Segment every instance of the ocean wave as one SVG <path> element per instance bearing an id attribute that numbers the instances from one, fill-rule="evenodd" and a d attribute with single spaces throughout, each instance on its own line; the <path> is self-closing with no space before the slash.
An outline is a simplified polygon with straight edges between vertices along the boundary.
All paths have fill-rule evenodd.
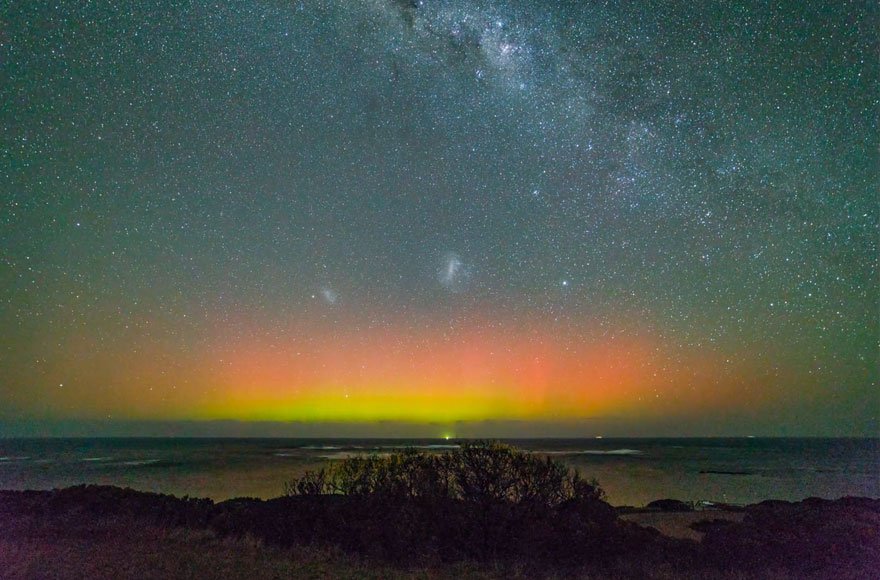
<path id="1" fill-rule="evenodd" d="M 390 457 L 393 453 L 389 451 L 380 452 L 367 450 L 361 451 L 342 451 L 335 453 L 318 455 L 314 457 L 326 460 L 341 460 L 362 457 Z"/>
<path id="2" fill-rule="evenodd" d="M 28 456 L 3 456 L 1 457 L 0 458 L 0 462 L 25 461 L 31 458 Z"/>
<path id="3" fill-rule="evenodd" d="M 378 451 L 388 451 L 412 449 L 431 450 L 450 450 L 459 449 L 461 445 L 453 444 L 439 444 L 409 445 L 404 444 L 400 445 L 387 445 L 365 446 L 354 445 L 346 446 L 334 446 L 330 445 L 322 446 L 306 446 L 290 449 L 279 450 L 274 454 L 277 456 L 294 456 L 303 451 L 335 451 L 365 453 L 374 453 Z"/>
<path id="4" fill-rule="evenodd" d="M 407 449 L 423 449 L 430 450 L 447 449 L 445 450 L 459 449 L 461 445 L 451 444 L 429 444 L 425 445 L 393 445 L 377 446 L 376 449 L 398 449 L 402 450 Z"/>
<path id="5" fill-rule="evenodd" d="M 132 460 L 120 462 L 118 465 L 129 466 L 139 466 L 150 465 L 158 463 L 162 460 L 159 459 L 141 459 L 137 460 Z"/>
<path id="6" fill-rule="evenodd" d="M 88 462 L 101 462 L 108 461 L 114 459 L 111 457 L 105 457 L 101 456 L 103 457 L 87 457 L 82 459 L 81 461 Z"/>
<path id="7" fill-rule="evenodd" d="M 341 451 L 336 453 L 318 455 L 317 458 L 328 460 L 340 460 L 349 459 L 357 457 L 371 456 L 386 457 L 392 455 L 388 452 L 380 453 L 361 451 Z"/>
<path id="8" fill-rule="evenodd" d="M 624 449 L 602 450 L 539 450 L 531 451 L 531 453 L 546 455 L 601 455 L 624 456 L 642 455 L 644 452 L 640 450 L 623 448 Z"/>

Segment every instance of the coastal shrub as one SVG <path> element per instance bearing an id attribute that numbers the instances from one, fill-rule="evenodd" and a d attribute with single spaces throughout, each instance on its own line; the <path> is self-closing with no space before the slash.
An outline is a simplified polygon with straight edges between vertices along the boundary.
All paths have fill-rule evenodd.
<path id="1" fill-rule="evenodd" d="M 392 498 L 415 498 L 445 500 L 457 500 L 480 505 L 494 503 L 528 504 L 551 507 L 573 500 L 602 500 L 604 493 L 595 480 L 585 480 L 575 471 L 548 457 L 543 458 L 500 443 L 469 442 L 448 453 L 425 453 L 411 449 L 388 455 L 368 455 L 348 458 L 316 471 L 308 471 L 301 478 L 285 483 L 285 495 L 319 495 L 382 496 Z"/>
<path id="2" fill-rule="evenodd" d="M 11 507 L 23 510 L 32 516 L 43 518 L 64 518 L 75 520 L 81 517 L 127 518 L 133 517 L 146 520 L 158 525 L 198 527 L 206 524 L 214 504 L 211 500 L 185 497 L 180 498 L 169 495 L 137 491 L 133 489 L 99 485 L 78 485 L 71 487 L 46 491 L 32 491 L 20 492 L 0 491 L 0 519 L 4 516 L 3 510 Z M 7 496 L 17 498 L 12 502 L 6 502 Z"/>
<path id="3" fill-rule="evenodd" d="M 384 455 L 372 454 L 345 459 L 284 484 L 287 500 L 296 500 L 300 528 L 294 533 L 300 538 L 310 535 L 315 541 L 324 540 L 386 559 L 416 552 L 443 559 L 472 558 L 582 558 L 588 545 L 597 553 L 607 549 L 600 546 L 604 532 L 618 525 L 615 510 L 602 500 L 604 493 L 596 482 L 584 479 L 575 471 L 554 460 L 498 443 L 472 442 L 446 453 L 410 450 Z M 274 530 L 281 524 L 271 523 Z"/>

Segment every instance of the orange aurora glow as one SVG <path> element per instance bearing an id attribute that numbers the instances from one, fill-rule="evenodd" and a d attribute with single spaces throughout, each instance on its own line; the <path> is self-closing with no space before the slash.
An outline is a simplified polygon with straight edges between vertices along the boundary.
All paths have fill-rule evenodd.
<path id="1" fill-rule="evenodd" d="M 381 421 L 451 424 L 457 422 L 496 420 L 561 421 L 597 418 L 641 419 L 691 415 L 712 409 L 728 411 L 760 403 L 767 393 L 747 388 L 760 380 L 761 368 L 753 357 L 741 357 L 750 364 L 729 365 L 711 352 L 682 351 L 660 340 L 655 333 L 622 325 L 612 332 L 599 322 L 565 323 L 470 315 L 455 323 L 401 318 L 370 324 L 349 315 L 334 320 L 303 319 L 284 325 L 245 318 L 237 323 L 214 324 L 214 331 L 189 350 L 175 348 L 172 342 L 132 339 L 113 348 L 100 348 L 86 340 L 67 339 L 66 356 L 45 377 L 50 385 L 65 385 L 40 398 L 41 408 L 30 410 L 34 415 L 147 420 L 220 420 L 371 423 Z M 77 393 L 85 386 L 98 395 L 85 410 Z"/>
<path id="2" fill-rule="evenodd" d="M 606 334 L 591 338 L 573 328 L 564 329 L 533 321 L 516 329 L 486 322 L 438 330 L 438 324 L 417 329 L 403 324 L 355 330 L 356 325 L 334 333 L 288 332 L 285 338 L 232 340 L 212 348 L 207 381 L 213 388 L 195 407 L 199 419 L 235 418 L 244 420 L 453 422 L 495 419 L 552 420 L 618 415 L 637 417 L 657 405 L 663 397 L 674 397 L 700 377 L 705 379 L 715 373 L 714 364 L 704 357 L 682 364 L 655 339 L 634 333 Z M 688 398 L 692 407 L 711 402 L 714 397 L 699 397 L 691 391 Z"/>

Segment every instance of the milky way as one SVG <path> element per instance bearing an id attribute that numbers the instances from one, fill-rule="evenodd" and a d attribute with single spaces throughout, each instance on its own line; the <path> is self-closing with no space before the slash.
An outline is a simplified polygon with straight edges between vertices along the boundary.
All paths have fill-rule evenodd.
<path id="1" fill-rule="evenodd" d="M 877 434 L 878 388 L 878 8 L 871 2 L 726 3 L 329 0 L 290 2 L 11 3 L 0 9 L 0 189 L 2 234 L 0 428 L 28 433 L 86 420 L 97 432 L 127 422 L 223 419 L 328 422 L 414 421 L 422 424 L 513 420 L 541 432 L 642 434 Z"/>

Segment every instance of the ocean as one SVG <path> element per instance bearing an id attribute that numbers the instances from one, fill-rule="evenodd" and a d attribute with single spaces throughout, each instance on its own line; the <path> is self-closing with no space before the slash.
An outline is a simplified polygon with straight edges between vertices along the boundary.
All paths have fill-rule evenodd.
<path id="1" fill-rule="evenodd" d="M 639 506 L 660 498 L 745 504 L 767 499 L 798 500 L 813 496 L 833 499 L 848 495 L 880 497 L 880 439 L 754 438 L 718 439 L 606 439 L 549 439 L 505 440 L 509 443 L 532 452 L 548 454 L 580 471 L 585 477 L 597 479 L 611 504 Z M 141 490 L 222 500 L 234 497 L 270 498 L 281 495 L 283 483 L 325 463 L 360 453 L 385 453 L 413 446 L 440 452 L 455 447 L 455 440 L 343 439 L 126 439 L 102 438 L 98 439 L 0 439 L 0 489 L 48 489 L 86 483 L 125 486 Z"/>

